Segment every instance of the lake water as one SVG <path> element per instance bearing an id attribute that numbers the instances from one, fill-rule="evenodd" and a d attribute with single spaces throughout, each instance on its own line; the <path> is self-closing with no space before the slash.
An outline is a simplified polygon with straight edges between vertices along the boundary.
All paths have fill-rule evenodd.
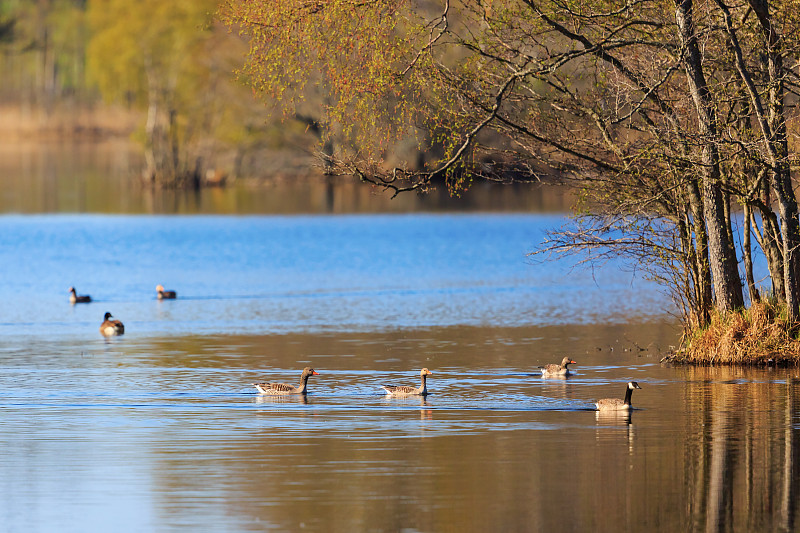
<path id="1" fill-rule="evenodd" d="M 667 368 L 658 361 L 680 337 L 668 300 L 650 284 L 612 265 L 592 273 L 561 263 L 534 263 L 526 256 L 547 229 L 564 223 L 562 215 L 446 213 L 409 215 L 169 216 L 45 214 L 0 216 L 0 484 L 0 532 L 159 531 L 793 531 L 798 513 L 800 378 L 796 369 Z M 263 397 L 250 385 L 257 380 L 297 382 L 302 368 L 311 365 L 321 374 L 310 379 L 307 399 Z M 591 403 L 599 397 L 622 396 L 627 380 L 639 381 L 631 417 L 598 416 Z M 417 384 L 422 366 L 432 370 L 427 399 L 386 399 L 380 384 Z M 578 361 L 569 379 L 541 379 L 536 368 L 566 355 Z M 97 330 L 106 310 L 125 323 L 126 335 L 105 340 Z M 179 292 L 177 301 L 157 301 L 154 288 L 159 283 Z M 72 285 L 95 302 L 70 306 L 67 290 Z"/>

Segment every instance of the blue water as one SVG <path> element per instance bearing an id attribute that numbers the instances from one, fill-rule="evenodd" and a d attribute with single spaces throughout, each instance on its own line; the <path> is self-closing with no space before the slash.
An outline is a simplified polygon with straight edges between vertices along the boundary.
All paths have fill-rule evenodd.
<path id="1" fill-rule="evenodd" d="M 127 335 L 156 335 L 166 333 L 262 333 L 376 330 L 464 325 L 492 325 L 513 326 L 563 324 L 616 323 L 662 319 L 672 304 L 655 286 L 610 263 L 600 270 L 574 269 L 569 261 L 538 262 L 527 256 L 543 238 L 545 230 L 562 225 L 565 217 L 545 215 L 468 214 L 446 215 L 258 216 L 253 217 L 53 215 L 0 217 L 0 299 L 6 303 L 0 311 L 0 335 L 94 335 L 106 310 L 125 323 Z M 90 305 L 69 306 L 67 290 L 71 286 L 95 299 Z M 156 301 L 154 288 L 159 283 L 180 294 L 177 301 Z"/>
<path id="2" fill-rule="evenodd" d="M 792 458 L 796 456 L 797 369 L 678 369 L 659 365 L 660 355 L 679 339 L 668 301 L 655 286 L 610 263 L 598 271 L 575 269 L 567 262 L 532 262 L 527 255 L 550 229 L 566 222 L 562 216 L 488 214 L 431 215 L 259 216 L 161 216 L 43 215 L 0 218 L 0 532 L 285 531 L 673 531 L 741 529 L 791 530 L 793 516 L 800 516 Z M 253 381 L 297 382 L 302 367 L 316 367 L 307 398 L 272 398 L 256 394 Z M 600 416 L 590 409 L 597 398 L 620 397 L 629 379 L 639 381 L 632 417 Z M 421 367 L 431 368 L 428 398 L 386 399 L 381 384 L 417 385 Z M 570 379 L 542 379 L 536 366 L 559 361 L 566 354 L 578 361 Z M 106 310 L 126 323 L 126 335 L 105 341 L 97 329 Z M 67 289 L 72 286 L 96 299 L 92 304 L 69 305 Z M 178 291 L 176 301 L 156 301 L 156 284 Z"/>

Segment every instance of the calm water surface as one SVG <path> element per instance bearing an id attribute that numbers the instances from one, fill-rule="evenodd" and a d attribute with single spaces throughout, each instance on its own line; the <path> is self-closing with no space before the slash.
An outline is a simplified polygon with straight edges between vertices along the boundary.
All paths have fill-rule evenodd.
<path id="1" fill-rule="evenodd" d="M 798 370 L 671 369 L 658 363 L 663 352 L 679 338 L 667 301 L 650 285 L 613 266 L 592 273 L 553 263 L 533 264 L 526 256 L 546 228 L 564 222 L 558 216 L 484 215 L 169 217 L 59 215 L 0 217 L 0 298 L 0 528 L 6 531 L 793 531 L 798 510 Z M 306 364 L 318 369 L 307 398 L 269 398 L 256 394 L 250 383 L 259 380 L 295 382 Z M 631 417 L 600 417 L 591 408 L 596 398 L 621 395 L 628 380 L 639 381 Z M 433 370 L 427 399 L 386 399 L 379 386 L 384 383 L 416 384 L 421 366 Z M 542 380 L 535 368 L 567 354 L 578 361 L 575 377 Z M 106 310 L 127 324 L 125 336 L 103 340 L 97 329 Z M 66 294 L 71 284 L 97 299 L 93 304 L 70 306 Z M 155 284 L 179 291 L 177 301 L 156 301 Z"/>

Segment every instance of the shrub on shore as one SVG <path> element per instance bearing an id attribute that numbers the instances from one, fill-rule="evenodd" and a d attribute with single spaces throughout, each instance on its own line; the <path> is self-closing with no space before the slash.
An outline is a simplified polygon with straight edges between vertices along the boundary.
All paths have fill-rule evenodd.
<path id="1" fill-rule="evenodd" d="M 687 332 L 681 350 L 665 358 L 668 362 L 706 365 L 792 365 L 800 363 L 800 341 L 797 337 L 795 324 L 788 323 L 786 310 L 781 305 L 770 301 L 754 302 L 750 308 L 723 315 L 715 314 L 707 327 Z"/>

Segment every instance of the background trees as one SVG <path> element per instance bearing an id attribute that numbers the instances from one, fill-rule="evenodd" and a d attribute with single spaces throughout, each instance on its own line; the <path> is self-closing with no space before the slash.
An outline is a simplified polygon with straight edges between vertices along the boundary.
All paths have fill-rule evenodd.
<path id="1" fill-rule="evenodd" d="M 798 319 L 798 214 L 790 173 L 794 159 L 790 143 L 797 75 L 796 2 L 769 5 L 766 0 L 694 2 L 688 0 L 585 3 L 568 0 L 479 0 L 443 1 L 375 0 L 368 2 L 294 0 L 277 5 L 249 0 L 231 0 L 222 8 L 223 19 L 249 36 L 251 49 L 245 71 L 258 93 L 282 99 L 288 107 L 301 105 L 310 82 L 324 87 L 330 95 L 320 112 L 352 147 L 340 146 L 335 158 L 339 167 L 396 192 L 425 188 L 441 177 L 455 192 L 473 177 L 496 179 L 529 178 L 541 170 L 568 178 L 583 191 L 575 226 L 554 232 L 541 251 L 588 254 L 598 261 L 608 252 L 629 256 L 633 266 L 671 286 L 690 323 L 705 324 L 714 308 L 726 313 L 745 304 L 738 259 L 742 257 L 750 298 L 758 297 L 752 267 L 750 231 L 767 259 L 774 297 L 786 303 L 792 322 Z M 422 167 L 416 159 L 390 163 L 385 156 L 388 145 L 406 140 L 410 134 L 431 159 Z M 740 206 L 745 213 L 746 241 L 732 221 Z"/>
<path id="2" fill-rule="evenodd" d="M 141 1 L 133 3 L 123 0 L 92 0 L 88 5 L 87 13 L 92 35 L 87 52 L 88 71 L 106 99 L 124 101 L 146 109 L 146 122 L 143 134 L 146 163 L 145 178 L 162 185 L 181 186 L 192 181 L 199 181 L 204 170 L 202 152 L 193 145 L 201 137 L 213 132 L 222 99 L 217 91 L 229 74 L 231 66 L 222 64 L 212 44 L 220 38 L 213 26 L 210 14 L 216 6 L 216 0 Z"/>
<path id="3" fill-rule="evenodd" d="M 92 91 L 88 90 L 84 82 L 84 56 L 87 30 L 83 15 L 84 0 L 44 0 L 35 2 L 10 1 L 0 4 L 0 46 L 3 52 L 0 56 L 0 67 L 6 74 L 0 96 L 6 101 L 19 95 L 24 105 L 44 107 L 49 112 L 58 101 L 80 101 L 91 97 Z"/>
<path id="4" fill-rule="evenodd" d="M 306 152 L 314 142 L 301 124 L 288 127 L 264 112 L 264 106 L 254 98 L 250 89 L 234 80 L 232 74 L 246 50 L 244 43 L 213 18 L 217 4 L 214 0 L 162 2 L 120 2 L 116 0 L 11 0 L 0 3 L 0 70 L 4 81 L 0 91 L 0 137 L 17 141 L 63 140 L 70 142 L 103 140 L 106 136 L 131 135 L 145 149 L 147 164 L 144 175 L 154 186 L 181 187 L 203 184 L 208 171 L 216 178 L 223 174 L 247 177 L 268 174 L 274 167 L 264 163 L 277 157 L 303 172 L 312 160 Z"/>

